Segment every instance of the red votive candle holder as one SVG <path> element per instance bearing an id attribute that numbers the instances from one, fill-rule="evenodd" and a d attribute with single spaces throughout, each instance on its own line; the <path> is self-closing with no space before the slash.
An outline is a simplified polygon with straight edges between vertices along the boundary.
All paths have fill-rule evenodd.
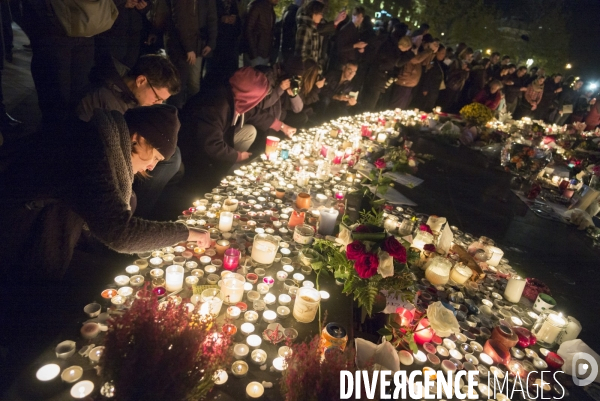
<path id="1" fill-rule="evenodd" d="M 425 318 L 420 321 L 417 327 L 414 334 L 414 338 L 415 342 L 419 345 L 423 345 L 425 343 L 430 342 L 434 335 L 434 331 L 429 326 L 429 321 Z"/>
<path id="2" fill-rule="evenodd" d="M 223 261 L 223 268 L 227 270 L 231 271 L 235 270 L 238 266 L 240 258 L 240 252 L 238 249 L 234 248 L 229 248 L 224 252 Z"/>

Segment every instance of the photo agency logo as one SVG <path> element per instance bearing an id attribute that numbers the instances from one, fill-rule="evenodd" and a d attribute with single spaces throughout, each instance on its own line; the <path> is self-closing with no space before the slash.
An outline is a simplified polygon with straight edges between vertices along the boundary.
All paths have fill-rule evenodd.
<path id="1" fill-rule="evenodd" d="M 509 374 L 500 376 L 488 372 L 487 383 L 481 382 L 477 371 L 460 371 L 456 373 L 430 370 L 425 373 L 421 371 L 406 372 L 376 371 L 372 372 L 364 371 L 340 371 L 340 399 L 359 399 L 363 396 L 368 399 L 412 399 L 439 400 L 451 398 L 462 400 L 479 399 L 480 395 L 499 400 L 515 399 L 516 393 L 529 400 L 563 399 L 566 392 L 555 376 L 563 371 L 535 371 L 529 372 L 525 375 L 518 371 L 509 381 Z M 572 374 L 574 383 L 578 386 L 585 386 L 590 384 L 598 377 L 598 362 L 589 354 L 580 352 L 574 355 L 572 362 Z"/>

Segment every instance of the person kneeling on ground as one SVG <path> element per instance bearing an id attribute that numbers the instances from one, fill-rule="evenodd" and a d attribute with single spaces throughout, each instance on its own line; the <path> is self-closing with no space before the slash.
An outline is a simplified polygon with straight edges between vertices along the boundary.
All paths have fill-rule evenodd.
<path id="1" fill-rule="evenodd" d="M 251 67 L 245 67 L 235 72 L 227 85 L 218 84 L 210 87 L 206 86 L 186 103 L 181 115 L 182 124 L 180 142 L 183 159 L 186 167 L 185 184 L 192 191 L 199 192 L 198 184 L 202 183 L 207 189 L 213 188 L 234 164 L 248 159 L 251 155 L 248 150 L 256 138 L 256 130 L 254 126 L 245 123 L 245 114 L 258 105 L 269 92 L 269 84 L 266 76 Z"/>
<path id="2" fill-rule="evenodd" d="M 502 97 L 502 92 L 501 90 L 503 86 L 499 80 L 493 80 L 474 96 L 473 102 L 480 103 L 484 105 L 494 112 L 500 104 Z"/>
<path id="3" fill-rule="evenodd" d="M 114 250 L 124 253 L 146 252 L 182 241 L 201 241 L 201 246 L 208 245 L 205 232 L 189 229 L 184 224 L 148 221 L 133 216 L 136 200 L 132 185 L 135 174 L 143 174 L 154 167 L 157 162 L 170 158 L 175 151 L 179 126 L 176 109 L 166 104 L 128 110 L 125 114 L 97 109 L 89 123 L 76 122 L 59 138 L 43 139 L 27 147 L 0 173 L 0 253 L 3 259 L 2 273 L 6 279 L 7 267 L 11 268 L 11 279 L 19 280 L 31 277 L 61 279 L 69 265 L 74 249 L 85 226 L 93 236 Z"/>
<path id="4" fill-rule="evenodd" d="M 353 89 L 353 79 L 356 74 L 358 67 L 355 62 L 348 62 L 343 67 L 342 71 L 332 70 L 326 77 L 326 84 L 320 92 L 320 97 L 322 105 L 323 115 L 324 119 L 333 119 L 350 114 L 350 108 L 357 104 L 357 100 L 355 96 L 349 96 Z"/>
<path id="5" fill-rule="evenodd" d="M 95 109 L 114 110 L 123 113 L 132 108 L 142 106 L 148 106 L 164 103 L 170 96 L 179 92 L 181 87 L 179 75 L 175 67 L 168 58 L 160 55 L 148 55 L 140 57 L 131 70 L 112 57 L 105 57 L 99 65 L 95 67 L 93 79 L 98 82 L 96 87 L 86 94 L 79 104 L 77 110 L 78 117 L 84 121 L 89 121 L 92 117 Z M 176 181 L 175 177 L 181 168 L 181 154 L 178 147 L 175 152 L 169 160 L 159 162 L 153 170 L 151 175 L 144 177 L 137 177 L 134 181 L 134 189 L 139 203 L 134 214 L 148 219 L 167 183 Z"/>

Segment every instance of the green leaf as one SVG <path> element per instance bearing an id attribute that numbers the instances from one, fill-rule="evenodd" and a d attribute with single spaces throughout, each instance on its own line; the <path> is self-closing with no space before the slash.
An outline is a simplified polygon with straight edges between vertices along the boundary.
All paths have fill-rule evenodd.
<path id="1" fill-rule="evenodd" d="M 389 323 L 392 328 L 396 329 L 400 329 L 401 327 L 401 325 L 395 321 L 392 321 Z"/>
<path id="2" fill-rule="evenodd" d="M 390 330 L 385 327 L 380 329 L 376 332 L 382 336 L 384 336 L 391 335 L 392 333 Z"/>
<path id="3" fill-rule="evenodd" d="M 385 336 L 385 337 L 388 342 L 392 340 L 393 336 L 392 335 L 389 335 Z"/>

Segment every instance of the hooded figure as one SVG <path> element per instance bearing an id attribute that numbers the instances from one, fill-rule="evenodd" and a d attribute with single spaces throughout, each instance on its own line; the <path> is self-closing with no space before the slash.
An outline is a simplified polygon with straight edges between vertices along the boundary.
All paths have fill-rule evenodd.
<path id="1" fill-rule="evenodd" d="M 236 163 L 247 159 L 250 155 L 247 151 L 255 140 L 256 132 L 254 126 L 244 123 L 246 113 L 256 107 L 268 93 L 269 84 L 265 75 L 250 67 L 244 67 L 236 72 L 230 79 L 228 85 L 216 85 L 205 88 L 187 102 L 181 114 L 180 146 L 186 170 L 186 182 L 193 185 L 189 188 L 198 192 L 198 180 L 201 180 L 207 189 L 214 187 L 220 178 Z"/>

